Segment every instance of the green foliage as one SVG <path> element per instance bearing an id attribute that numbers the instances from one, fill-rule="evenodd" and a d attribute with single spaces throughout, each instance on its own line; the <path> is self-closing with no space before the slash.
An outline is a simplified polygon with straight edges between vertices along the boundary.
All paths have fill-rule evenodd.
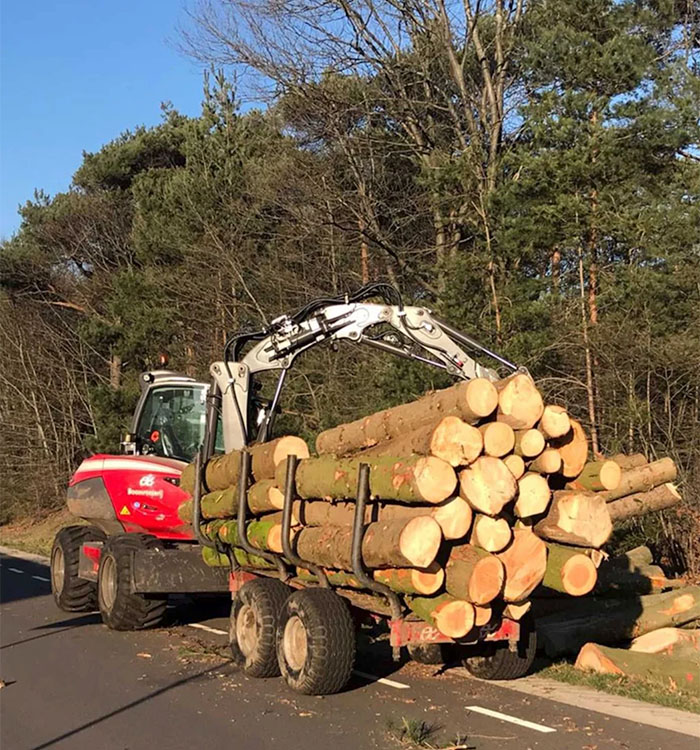
<path id="1" fill-rule="evenodd" d="M 24 492 L 38 507 L 56 496 L 78 459 L 90 450 L 116 450 L 136 399 L 138 372 L 155 365 L 157 352 L 169 350 L 172 368 L 205 377 L 230 333 L 253 329 L 317 296 L 336 295 L 370 280 L 387 279 L 399 286 L 407 303 L 424 304 L 481 342 L 531 370 L 550 399 L 561 401 L 591 427 L 584 351 L 588 345 L 595 368 L 593 395 L 600 446 L 605 451 L 630 450 L 673 455 L 682 469 L 688 503 L 698 503 L 700 343 L 694 334 L 700 325 L 700 164 L 698 160 L 700 84 L 692 51 L 692 26 L 674 2 L 534 0 L 500 40 L 511 53 L 501 126 L 494 124 L 476 48 L 456 32 L 447 48 L 440 19 L 413 24 L 405 47 L 365 66 L 333 67 L 299 81 L 290 77 L 269 109 L 241 113 L 232 86 L 221 73 L 207 75 L 201 116 L 188 118 L 165 106 L 160 125 L 129 131 L 84 159 L 69 190 L 51 197 L 38 192 L 22 209 L 21 230 L 0 248 L 0 284 L 3 319 L 0 371 L 9 385 L 0 399 L 7 445 L 22 444 L 40 472 L 28 490 L 19 462 L 7 463 L 0 492 Z M 448 384 L 444 373 L 346 344 L 336 353 L 322 347 L 301 358 L 289 376 L 278 427 L 312 440 L 319 430 Z M 499 26 L 486 3 L 476 25 L 493 67 Z M 690 540 L 690 529 L 666 518 L 648 531 L 661 542 L 673 532 Z M 446 48 L 459 53 L 466 90 L 457 85 Z"/>

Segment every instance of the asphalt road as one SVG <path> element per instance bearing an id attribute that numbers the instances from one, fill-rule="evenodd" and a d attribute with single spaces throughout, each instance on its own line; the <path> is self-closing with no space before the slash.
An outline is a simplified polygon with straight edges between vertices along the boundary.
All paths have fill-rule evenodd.
<path id="1" fill-rule="evenodd" d="M 202 608 L 184 604 L 169 609 L 169 623 L 157 630 L 135 633 L 110 632 L 95 614 L 67 615 L 56 608 L 51 597 L 46 566 L 0 554 L 0 677 L 6 685 L 0 691 L 0 746 L 5 750 L 60 748 L 75 750 L 146 750 L 230 747 L 252 750 L 284 746 L 288 750 L 402 748 L 389 727 L 408 719 L 423 720 L 436 729 L 428 741 L 433 747 L 448 747 L 457 737 L 472 750 L 622 750 L 698 750 L 699 739 L 521 693 L 465 677 L 461 670 L 443 671 L 411 663 L 398 667 L 371 654 L 361 652 L 357 669 L 369 676 L 357 676 L 343 693 L 322 698 L 302 696 L 291 691 L 280 679 L 252 680 L 239 673 L 226 660 L 225 636 L 193 625 L 218 630 L 226 627 L 224 602 Z"/>

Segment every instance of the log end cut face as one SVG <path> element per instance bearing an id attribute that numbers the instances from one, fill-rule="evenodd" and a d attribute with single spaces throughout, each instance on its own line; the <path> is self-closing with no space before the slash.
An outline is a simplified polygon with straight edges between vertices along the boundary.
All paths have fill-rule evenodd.
<path id="1" fill-rule="evenodd" d="M 461 472 L 459 476 L 460 482 L 460 495 L 476 510 L 492 516 L 498 514 L 508 502 L 514 498 L 517 490 L 517 484 L 513 475 L 504 462 L 497 458 L 488 456 L 482 456 L 471 466 Z"/>
<path id="2" fill-rule="evenodd" d="M 473 573 L 470 579 L 468 587 L 469 600 L 476 605 L 485 605 L 495 600 L 502 591 L 505 579 L 505 571 L 503 563 L 496 556 L 490 555 L 484 557 L 475 564 Z"/>
<path id="3" fill-rule="evenodd" d="M 569 558 L 564 564 L 561 571 L 562 582 L 565 592 L 572 596 L 583 596 L 591 592 L 595 586 L 597 579 L 597 570 L 594 563 L 589 556 L 582 554 L 578 554 Z"/>
<path id="4" fill-rule="evenodd" d="M 541 396 L 534 382 L 530 376 L 519 372 L 507 379 L 500 388 L 498 404 L 498 420 L 506 423 L 514 429 L 528 429 L 533 427 L 540 419 L 543 414 L 544 406 Z M 499 389 L 498 382 L 495 387 Z"/>
<path id="5" fill-rule="evenodd" d="M 485 418 L 492 414 L 496 409 L 498 405 L 498 392 L 492 383 L 484 378 L 477 378 L 469 381 L 468 386 L 465 390 L 465 399 L 466 407 L 465 412 L 473 415 L 479 418 Z"/>
<path id="6" fill-rule="evenodd" d="M 411 564 L 418 568 L 428 568 L 434 561 L 438 553 L 442 540 L 442 532 L 438 523 L 431 516 L 419 516 L 408 521 L 401 532 L 399 544 L 401 554 Z"/>
<path id="7" fill-rule="evenodd" d="M 452 638 L 462 638 L 474 627 L 475 614 L 474 607 L 468 602 L 458 600 L 439 605 L 437 609 L 433 612 L 433 617 L 437 628 L 445 635 Z"/>
<path id="8" fill-rule="evenodd" d="M 483 446 L 483 440 L 480 431 L 456 416 L 446 416 L 437 425 L 431 436 L 429 449 L 431 454 L 447 462 L 453 467 L 468 465 L 474 461 L 481 453 Z"/>
<path id="9" fill-rule="evenodd" d="M 435 504 L 441 503 L 454 493 L 457 483 L 456 473 L 451 465 L 442 459 L 432 456 L 426 456 L 418 459 L 413 470 L 413 476 L 416 490 L 426 503 Z"/>

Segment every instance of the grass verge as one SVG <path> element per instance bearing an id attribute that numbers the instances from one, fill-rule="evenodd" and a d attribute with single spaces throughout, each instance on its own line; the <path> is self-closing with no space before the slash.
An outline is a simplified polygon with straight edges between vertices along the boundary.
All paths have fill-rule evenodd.
<path id="1" fill-rule="evenodd" d="M 659 684 L 641 679 L 617 675 L 600 674 L 593 672 L 587 672 L 576 669 L 571 664 L 563 662 L 545 668 L 536 673 L 538 677 L 543 677 L 574 685 L 589 687 L 609 694 L 618 695 L 663 706 L 700 714 L 700 697 L 692 695 L 679 691 L 672 691 Z"/>
<path id="2" fill-rule="evenodd" d="M 62 509 L 37 520 L 20 520 L 0 526 L 0 545 L 10 547 L 27 552 L 49 556 L 54 538 L 59 529 L 68 525 L 85 523 L 70 514 L 67 509 Z"/>

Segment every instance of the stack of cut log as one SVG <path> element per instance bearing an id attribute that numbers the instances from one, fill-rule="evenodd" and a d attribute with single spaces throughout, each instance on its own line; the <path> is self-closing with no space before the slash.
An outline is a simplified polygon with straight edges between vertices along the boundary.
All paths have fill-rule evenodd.
<path id="1" fill-rule="evenodd" d="M 603 553 L 599 550 L 612 533 L 611 508 L 619 519 L 667 503 L 668 487 L 662 500 L 646 497 L 674 477 L 654 464 L 621 468 L 621 461 L 589 460 L 588 440 L 582 426 L 559 405 L 546 405 L 530 376 L 522 372 L 494 383 L 478 378 L 322 432 L 316 440 L 317 457 L 310 457 L 306 443 L 292 435 L 252 447 L 252 474 L 248 497 L 247 538 L 255 548 L 282 553 L 281 518 L 287 455 L 298 456 L 293 509 L 293 544 L 298 558 L 326 569 L 331 583 L 344 589 L 361 588 L 351 573 L 351 541 L 359 465 L 369 463 L 372 502 L 368 505 L 361 559 L 372 576 L 402 595 L 409 609 L 450 637 L 462 638 L 474 627 L 505 615 L 517 620 L 531 607 L 530 596 L 538 587 L 579 597 L 594 590 Z M 236 451 L 210 459 L 204 471 L 206 489 L 201 505 L 205 534 L 232 546 L 240 563 L 253 568 L 271 567 L 268 562 L 237 548 L 236 510 L 241 457 Z M 183 473 L 180 486 L 192 492 L 194 471 L 190 465 Z M 187 523 L 192 517 L 191 500 L 180 506 L 180 517 Z M 295 570 L 300 585 L 313 579 L 308 569 Z M 205 559 L 212 564 L 223 563 L 221 556 L 205 551 Z M 617 504 L 625 501 L 633 510 Z"/>

